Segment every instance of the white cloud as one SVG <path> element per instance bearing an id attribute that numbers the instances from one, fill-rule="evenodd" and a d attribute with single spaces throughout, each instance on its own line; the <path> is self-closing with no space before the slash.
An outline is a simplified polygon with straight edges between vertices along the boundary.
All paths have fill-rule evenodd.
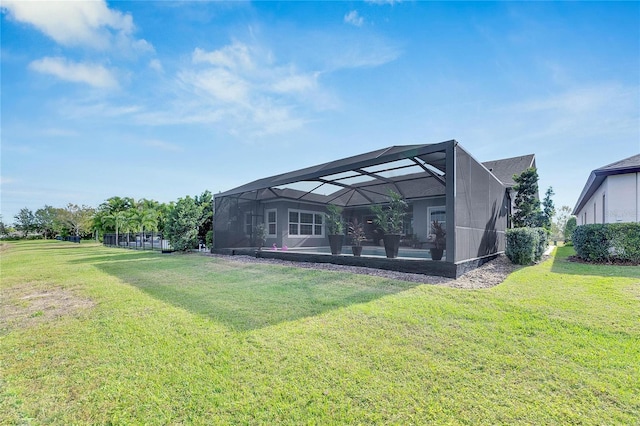
<path id="1" fill-rule="evenodd" d="M 250 88 L 250 82 L 240 76 L 222 68 L 212 68 L 207 70 L 184 72 L 179 74 L 179 78 L 188 86 L 193 87 L 198 93 L 218 102 L 226 102 L 239 104 L 243 104 L 247 102 Z"/>
<path id="2" fill-rule="evenodd" d="M 295 115 L 315 102 L 309 98 L 324 99 L 320 92 L 318 82 L 319 72 L 299 72 L 293 64 L 278 64 L 271 52 L 236 41 L 217 50 L 209 51 L 197 48 L 193 51 L 192 60 L 193 66 L 179 72 L 177 76 L 179 85 L 190 94 L 191 102 L 183 102 L 177 109 L 184 122 L 218 123 L 225 122 L 231 134 L 258 136 L 287 131 L 302 126 L 305 120 Z M 144 120 L 158 121 L 164 114 L 144 114 Z"/>
<path id="3" fill-rule="evenodd" d="M 586 148 L 591 146 L 627 144 L 640 140 L 640 133 L 638 125 L 638 99 L 640 95 L 640 87 L 615 84 L 604 84 L 576 87 L 560 92 L 528 99 L 522 102 L 509 103 L 496 108 L 487 108 L 467 118 L 465 122 L 452 122 L 451 127 L 457 126 L 466 129 L 459 138 L 469 140 L 487 140 L 490 147 L 490 140 L 508 140 L 511 146 L 520 146 L 541 155 L 550 155 L 555 151 L 572 150 L 575 157 L 579 158 L 592 152 Z M 464 111 L 446 111 L 445 115 L 464 117 Z"/>
<path id="4" fill-rule="evenodd" d="M 0 184 L 4 185 L 9 184 L 14 182 L 16 181 L 12 178 L 1 176 L 0 177 Z"/>
<path id="5" fill-rule="evenodd" d="M 235 41 L 234 43 L 221 49 L 211 52 L 207 52 L 199 48 L 195 49 L 192 57 L 194 63 L 207 63 L 214 66 L 223 67 L 232 70 L 247 70 L 253 68 L 253 61 L 251 57 L 252 53 L 247 45 Z"/>
<path id="6" fill-rule="evenodd" d="M 364 22 L 364 19 L 358 14 L 357 10 L 352 10 L 344 16 L 344 22 L 358 27 L 362 26 Z"/>
<path id="7" fill-rule="evenodd" d="M 615 105 L 628 105 L 638 93 L 616 85 L 602 85 L 598 86 L 583 87 L 568 91 L 545 98 L 534 99 L 520 104 L 516 108 L 525 112 L 542 112 L 561 113 L 565 115 L 586 114 L 584 113 L 595 112 L 601 113 L 603 109 L 610 110 L 615 109 Z"/>
<path id="8" fill-rule="evenodd" d="M 47 136 L 60 137 L 72 137 L 80 135 L 77 131 L 69 129 L 55 128 L 47 128 L 42 131 L 43 134 Z"/>
<path id="9" fill-rule="evenodd" d="M 149 67 L 154 70 L 161 73 L 165 71 L 164 70 L 161 62 L 157 59 L 152 59 L 149 63 Z"/>
<path id="10" fill-rule="evenodd" d="M 393 61 L 401 55 L 402 51 L 398 47 L 379 40 L 371 38 L 365 42 L 358 43 L 356 42 L 336 51 L 329 61 L 330 70 L 347 69 L 376 67 Z"/>
<path id="11" fill-rule="evenodd" d="M 299 92 L 301 93 L 316 89 L 318 85 L 318 77 L 321 73 L 316 72 L 309 74 L 292 74 L 287 76 L 283 76 L 273 83 L 272 88 L 275 92 L 284 93 L 292 93 Z"/>
<path id="12" fill-rule="evenodd" d="M 158 125 L 183 123 L 212 124 L 224 128 L 228 133 L 240 137 L 259 137 L 272 134 L 284 133 L 300 128 L 314 119 L 319 111 L 336 108 L 340 103 L 332 93 L 321 85 L 321 76 L 340 69 L 360 67 L 373 67 L 392 61 L 400 54 L 400 50 L 383 39 L 372 37 L 363 40 L 346 37 L 340 45 L 342 49 L 336 49 L 335 38 L 316 40 L 321 61 L 311 61 L 316 66 L 307 64 L 307 69 L 301 69 L 296 62 L 280 61 L 273 52 L 258 44 L 252 44 L 236 41 L 214 50 L 208 50 L 198 47 L 192 51 L 191 62 L 176 74 L 175 80 L 176 86 L 171 91 L 179 95 L 169 103 L 165 103 L 160 107 L 154 105 L 135 114 L 135 120 L 141 124 Z M 313 45 L 313 39 L 307 42 Z"/>
<path id="13" fill-rule="evenodd" d="M 29 68 L 38 72 L 55 76 L 63 80 L 78 83 L 85 83 L 97 88 L 101 88 L 105 89 L 118 87 L 118 83 L 112 72 L 101 65 L 71 62 L 64 58 L 58 57 L 45 57 L 36 61 L 32 61 L 29 65 Z"/>
<path id="14" fill-rule="evenodd" d="M 135 28 L 132 16 L 109 8 L 105 1 L 33 1 L 3 0 L 2 7 L 14 20 L 32 25 L 58 43 L 65 46 L 85 46 L 101 50 L 105 50 L 112 47 L 122 49 L 123 47 L 136 51 L 147 51 L 153 49 L 150 44 L 143 40 L 136 40 L 131 36 Z"/>
<path id="15" fill-rule="evenodd" d="M 159 150 L 164 151 L 176 152 L 183 151 L 182 147 L 162 140 L 152 139 L 154 140 L 149 140 L 142 142 L 145 146 Z"/>

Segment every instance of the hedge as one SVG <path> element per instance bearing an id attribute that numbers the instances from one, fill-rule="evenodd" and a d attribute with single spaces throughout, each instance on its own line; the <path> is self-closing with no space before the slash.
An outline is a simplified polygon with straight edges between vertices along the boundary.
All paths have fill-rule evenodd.
<path id="1" fill-rule="evenodd" d="M 598 224 L 582 225 L 577 227 L 572 234 L 572 238 L 577 256 L 584 260 L 596 262 L 613 262 L 618 261 L 627 262 L 640 263 L 640 223 L 615 223 L 611 224 Z"/>
<path id="2" fill-rule="evenodd" d="M 523 265 L 528 265 L 541 259 L 548 244 L 548 236 L 547 231 L 543 228 L 530 228 L 525 227 L 521 228 L 506 229 L 506 249 L 505 253 L 512 263 Z"/>

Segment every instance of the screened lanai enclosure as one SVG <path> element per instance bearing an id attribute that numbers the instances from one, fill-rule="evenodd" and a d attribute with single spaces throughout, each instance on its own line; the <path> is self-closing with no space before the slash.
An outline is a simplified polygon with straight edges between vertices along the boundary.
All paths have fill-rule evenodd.
<path id="1" fill-rule="evenodd" d="M 215 196 L 214 233 L 214 252 L 226 254 L 249 254 L 264 257 L 277 257 L 292 260 L 346 264 L 456 277 L 503 252 L 505 247 L 504 235 L 511 207 L 509 187 L 498 179 L 494 173 L 478 162 L 455 140 L 432 144 L 394 146 L 254 181 Z M 390 190 L 398 194 L 408 203 L 397 258 L 387 259 L 382 245 L 382 232 L 375 224 L 371 206 L 389 204 Z M 329 204 L 341 206 L 344 222 L 356 220 L 365 225 L 362 257 L 352 256 L 346 226 L 342 253 L 330 255 L 325 213 Z M 432 225 L 437 220 L 446 230 L 444 256 L 441 261 L 431 260 L 431 249 L 435 247 Z M 260 241 L 257 231 L 264 228 L 265 240 Z"/>

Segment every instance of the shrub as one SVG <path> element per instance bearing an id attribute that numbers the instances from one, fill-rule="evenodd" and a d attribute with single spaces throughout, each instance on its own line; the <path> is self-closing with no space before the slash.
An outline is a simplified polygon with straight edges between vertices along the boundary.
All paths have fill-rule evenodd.
<path id="1" fill-rule="evenodd" d="M 540 235 L 539 231 L 534 228 L 515 228 L 506 230 L 506 255 L 513 263 L 521 265 L 528 265 L 533 263 L 536 259 L 536 255 L 538 250 Z"/>
<path id="2" fill-rule="evenodd" d="M 573 232 L 577 226 L 577 221 L 576 217 L 573 217 L 573 216 L 568 219 L 563 231 L 565 242 L 566 243 L 571 241 L 572 236 Z"/>
<path id="3" fill-rule="evenodd" d="M 572 238 L 577 256 L 585 260 L 596 262 L 625 261 L 637 263 L 640 262 L 640 224 L 636 223 L 617 223 L 613 224 L 597 224 L 583 225 L 576 227 L 572 235 Z"/>
<path id="4" fill-rule="evenodd" d="M 534 228 L 525 227 L 521 228 L 508 229 L 506 232 L 506 255 L 513 263 L 523 265 L 528 265 L 541 259 L 549 243 L 549 232 L 543 228 Z"/>
<path id="5" fill-rule="evenodd" d="M 165 228 L 166 237 L 169 241 L 173 249 L 179 251 L 185 251 L 197 247 L 198 241 L 198 228 L 201 215 L 201 210 L 192 198 L 188 196 L 184 198 L 180 198 L 168 216 Z"/>
<path id="6" fill-rule="evenodd" d="M 628 261 L 636 263 L 640 263 L 640 223 L 617 223 L 609 225 L 612 230 L 611 239 L 613 243 L 612 248 L 614 257 L 623 261 Z"/>
<path id="7" fill-rule="evenodd" d="M 593 224 L 578 226 L 572 234 L 572 238 L 577 256 L 586 260 L 601 262 L 608 260 L 609 256 L 609 243 L 608 230 L 604 224 Z"/>
<path id="8" fill-rule="evenodd" d="M 535 250 L 535 259 L 536 261 L 541 259 L 545 251 L 549 244 L 549 231 L 544 228 L 533 228 L 538 234 L 538 241 Z"/>

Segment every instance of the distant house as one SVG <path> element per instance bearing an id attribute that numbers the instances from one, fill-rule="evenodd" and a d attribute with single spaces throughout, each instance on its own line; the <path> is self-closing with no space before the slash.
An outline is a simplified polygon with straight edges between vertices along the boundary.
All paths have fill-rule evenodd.
<path id="1" fill-rule="evenodd" d="M 638 154 L 602 167 L 592 171 L 575 206 L 572 214 L 576 216 L 578 225 L 600 223 L 640 222 L 640 154 Z"/>
<path id="2" fill-rule="evenodd" d="M 536 168 L 535 155 L 533 154 L 530 154 L 521 156 L 485 162 L 481 163 L 504 184 L 508 192 L 508 195 L 511 201 L 511 212 L 515 211 L 515 197 L 517 193 L 514 189 L 515 181 L 513 180 L 514 176 L 519 175 L 524 171 L 530 168 Z M 508 227 L 511 228 L 511 214 L 508 218 L 509 222 Z"/>
<path id="3" fill-rule="evenodd" d="M 390 189 L 399 194 L 408 202 L 409 210 L 404 222 L 403 239 L 406 250 L 400 257 L 415 259 L 412 264 L 396 258 L 389 263 L 378 262 L 376 267 L 426 273 L 439 273 L 430 270 L 436 263 L 449 265 L 443 273 L 448 276 L 458 276 L 466 270 L 494 257 L 505 250 L 505 231 L 508 227 L 513 201 L 513 176 L 536 164 L 533 155 L 480 163 L 473 158 L 456 140 L 432 144 L 394 146 L 254 181 L 215 196 L 214 251 L 221 253 L 255 253 L 248 249 L 256 246 L 255 227 L 262 223 L 266 231 L 266 241 L 261 256 L 276 256 L 271 247 L 279 248 L 278 255 L 286 255 L 281 248 L 287 247 L 287 258 L 291 258 L 293 252 L 320 252 L 328 243 L 325 222 L 326 205 L 333 204 L 342 207 L 345 221 L 356 219 L 364 225 L 370 255 L 356 259 L 351 256 L 325 256 L 327 261 L 371 266 L 380 238 L 370 206 L 387 203 Z M 444 262 L 431 261 L 428 248 L 432 224 L 435 219 L 446 227 L 446 246 Z"/>

